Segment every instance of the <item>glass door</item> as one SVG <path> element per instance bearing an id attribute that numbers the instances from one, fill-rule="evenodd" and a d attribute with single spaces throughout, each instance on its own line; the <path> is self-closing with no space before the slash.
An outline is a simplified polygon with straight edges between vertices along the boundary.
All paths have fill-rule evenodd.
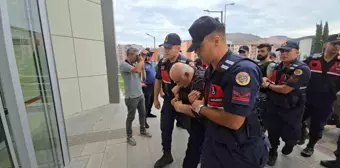
<path id="1" fill-rule="evenodd" d="M 45 45 L 40 17 L 40 13 L 38 5 L 38 0 L 7 0 L 9 21 L 12 36 L 12 40 L 16 62 L 26 110 L 35 154 L 38 166 L 43 168 L 46 167 L 62 167 L 63 163 L 61 144 L 55 107 L 46 52 L 45 49 Z"/>
<path id="2" fill-rule="evenodd" d="M 3 94 L 1 84 L 0 86 L 0 168 L 8 168 L 17 167 L 18 164 L 17 163 L 16 155 L 14 153 L 14 149 L 11 137 L 10 135 L 9 126 L 7 123 L 8 115 L 8 111 L 5 105 L 4 99 L 3 98 Z"/>

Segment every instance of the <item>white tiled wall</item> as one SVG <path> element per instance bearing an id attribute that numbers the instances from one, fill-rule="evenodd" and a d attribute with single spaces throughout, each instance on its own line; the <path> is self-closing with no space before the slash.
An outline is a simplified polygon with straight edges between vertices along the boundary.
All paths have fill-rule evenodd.
<path id="1" fill-rule="evenodd" d="M 75 51 L 77 60 L 78 70 L 78 75 L 81 76 L 85 76 L 102 75 L 107 73 L 106 70 L 106 62 L 105 53 L 104 42 L 100 41 L 87 40 L 81 39 L 75 39 L 74 43 L 75 45 Z"/>
<path id="2" fill-rule="evenodd" d="M 83 77 L 79 78 L 79 83 L 81 95 L 81 98 L 83 106 L 83 110 L 87 110 L 90 109 L 104 105 L 109 104 L 108 85 L 107 81 L 107 77 L 108 76 L 104 75 L 103 76 Z"/>
<path id="3" fill-rule="evenodd" d="M 70 36 L 72 35 L 71 30 L 70 15 L 69 11 L 68 0 L 47 0 L 46 2 L 47 6 L 49 21 L 51 33 L 55 35 L 59 35 Z"/>
<path id="4" fill-rule="evenodd" d="M 103 29 L 101 11 L 101 6 L 92 2 L 85 0 L 69 0 L 70 4 L 70 11 L 72 23 L 73 36 L 76 37 L 85 38 L 90 39 L 103 40 Z"/>
<path id="5" fill-rule="evenodd" d="M 69 79 L 59 79 L 59 84 L 61 97 L 64 115 L 67 116 L 69 116 L 75 113 L 80 112 L 82 111 L 81 104 L 80 94 L 79 91 L 78 78 L 73 78 Z"/>
<path id="6" fill-rule="evenodd" d="M 56 64 L 59 83 L 64 114 L 67 117 L 79 112 L 105 105 L 109 103 L 108 88 L 105 53 L 103 37 L 103 28 L 102 21 L 100 0 L 47 0 L 47 8 L 52 38 L 53 48 Z"/>
<path id="7" fill-rule="evenodd" d="M 57 70 L 58 75 L 59 79 L 64 78 L 78 77 L 77 76 L 76 60 L 75 56 L 73 42 L 73 38 L 69 37 L 63 37 L 52 35 L 52 39 L 54 54 Z"/>

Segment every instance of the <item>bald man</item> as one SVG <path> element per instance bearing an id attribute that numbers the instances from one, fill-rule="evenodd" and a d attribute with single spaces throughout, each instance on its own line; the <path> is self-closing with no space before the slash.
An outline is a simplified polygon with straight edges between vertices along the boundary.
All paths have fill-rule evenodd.
<path id="1" fill-rule="evenodd" d="M 205 71 L 202 67 L 193 67 L 187 64 L 179 63 L 175 63 L 170 70 L 170 77 L 176 84 L 172 91 L 174 92 L 175 98 L 171 102 L 177 112 L 183 113 L 190 116 L 190 124 L 188 130 L 189 134 L 190 134 L 188 142 L 187 147 L 186 155 L 183 161 L 183 168 L 196 168 L 199 163 L 201 154 L 201 150 L 204 139 L 205 129 L 204 118 L 192 112 L 191 108 L 191 103 L 199 97 L 204 91 L 204 84 L 203 80 Z"/>

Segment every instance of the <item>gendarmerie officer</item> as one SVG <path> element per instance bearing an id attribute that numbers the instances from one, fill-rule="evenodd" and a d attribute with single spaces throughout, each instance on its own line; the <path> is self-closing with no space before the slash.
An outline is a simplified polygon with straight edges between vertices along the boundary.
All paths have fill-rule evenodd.
<path id="1" fill-rule="evenodd" d="M 173 162 L 173 158 L 171 152 L 172 133 L 174 126 L 174 121 L 176 118 L 180 118 L 179 121 L 183 121 L 187 119 L 186 115 L 176 112 L 174 108 L 171 104 L 171 101 L 174 97 L 172 90 L 176 84 L 170 79 L 169 72 L 171 68 L 174 63 L 179 62 L 185 63 L 194 66 L 194 64 L 191 60 L 184 56 L 180 54 L 181 43 L 181 39 L 176 33 L 171 33 L 166 36 L 164 43 L 162 45 L 165 50 L 165 57 L 159 60 L 158 66 L 157 68 L 154 95 L 154 104 L 157 109 L 160 109 L 159 95 L 161 87 L 164 93 L 164 97 L 163 106 L 161 110 L 161 124 L 163 155 L 155 164 L 154 167 L 157 168 L 163 167 Z"/>
<path id="2" fill-rule="evenodd" d="M 172 66 L 170 72 L 170 76 L 173 81 L 177 84 L 176 87 L 178 89 L 173 89 L 173 91 L 176 96 L 172 101 L 172 105 L 173 105 L 177 112 L 180 112 L 190 116 L 190 126 L 188 130 L 190 136 L 189 136 L 186 153 L 185 157 L 183 161 L 183 168 L 197 168 L 200 160 L 201 153 L 201 149 L 203 144 L 205 133 L 205 119 L 195 114 L 197 113 L 192 112 L 191 103 L 192 103 L 189 98 L 192 91 L 203 92 L 204 90 L 204 76 L 205 70 L 199 66 L 195 67 L 192 67 L 186 64 L 181 63 L 177 63 Z"/>
<path id="3" fill-rule="evenodd" d="M 308 85 L 307 94 L 307 98 L 306 107 L 303 119 L 302 136 L 299 142 L 300 146 L 304 143 L 307 131 L 307 125 L 306 120 L 310 117 L 309 142 L 306 148 L 300 154 L 305 157 L 310 157 L 314 152 L 314 147 L 318 140 L 322 138 L 322 132 L 327 122 L 333 111 L 333 104 L 337 98 L 336 94 L 340 89 L 340 57 L 339 53 L 340 49 L 340 34 L 334 34 L 329 36 L 327 43 L 325 45 L 325 49 L 322 55 L 310 57 L 305 61 L 308 65 L 312 73 L 310 81 Z"/>
<path id="4" fill-rule="evenodd" d="M 263 87 L 270 89 L 267 93 L 268 97 L 267 107 L 268 105 L 268 122 L 269 120 L 268 131 L 269 139 L 272 147 L 269 153 L 269 158 L 268 165 L 273 166 L 277 159 L 278 154 L 277 153 L 278 147 L 280 143 L 280 137 L 286 143 L 282 150 L 283 155 L 287 155 L 291 153 L 299 138 L 301 133 L 301 122 L 304 110 L 306 99 L 305 91 L 311 74 L 310 70 L 305 63 L 297 59 L 299 47 L 298 43 L 292 40 L 290 40 L 284 43 L 276 50 L 281 52 L 280 58 L 282 62 L 275 67 L 272 77 L 269 79 L 265 77 L 263 79 Z"/>
<path id="5" fill-rule="evenodd" d="M 258 65 L 259 66 L 263 77 L 271 78 L 272 75 L 276 64 L 271 58 L 270 56 L 272 48 L 272 45 L 267 43 L 263 43 L 258 46 L 258 51 L 257 60 L 259 60 Z M 258 108 L 262 121 L 262 123 L 264 127 L 264 133 L 267 129 L 268 124 L 267 103 L 267 96 L 266 94 L 267 90 L 266 88 L 262 88 L 260 89 L 259 100 Z"/>
<path id="6" fill-rule="evenodd" d="M 246 58 L 233 54 L 228 48 L 226 41 L 225 26 L 215 19 L 208 16 L 203 16 L 196 20 L 192 25 L 189 30 L 193 42 L 187 52 L 195 51 L 203 61 L 209 64 L 208 68 L 205 75 L 205 85 L 204 100 L 195 100 L 192 106 L 192 110 L 208 119 L 207 128 L 202 153 L 201 168 L 257 168 L 264 167 L 267 160 L 268 150 L 263 139 L 263 134 L 261 130 L 261 125 L 258 119 L 255 107 L 255 100 L 260 88 L 262 76 L 259 67 L 252 61 Z"/>

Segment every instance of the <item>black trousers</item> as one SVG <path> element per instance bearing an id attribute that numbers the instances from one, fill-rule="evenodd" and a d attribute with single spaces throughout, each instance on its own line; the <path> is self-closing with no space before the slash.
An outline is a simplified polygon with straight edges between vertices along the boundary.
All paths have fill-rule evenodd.
<path id="1" fill-rule="evenodd" d="M 183 168 L 197 168 L 198 165 L 200 161 L 202 149 L 203 144 L 205 135 L 205 129 L 206 129 L 204 121 L 200 121 L 196 119 L 192 118 L 191 117 L 190 123 L 189 136 L 186 153 L 185 157 L 183 161 Z"/>
<path id="2" fill-rule="evenodd" d="M 314 140 L 315 142 L 322 138 L 322 133 L 324 129 L 324 127 L 327 123 L 328 120 L 331 116 L 333 111 L 333 102 L 328 104 L 322 105 L 324 104 L 319 104 L 307 102 L 306 104 L 306 108 L 304 112 L 302 127 L 302 132 L 305 133 L 306 131 L 307 125 L 306 120 L 310 118 L 311 120 L 309 135 L 310 136 L 310 140 Z"/>
<path id="3" fill-rule="evenodd" d="M 154 98 L 154 85 L 152 84 L 148 84 L 147 87 L 143 88 L 143 91 L 145 99 L 146 117 L 147 116 L 151 114 L 152 106 L 153 108 Z"/>

